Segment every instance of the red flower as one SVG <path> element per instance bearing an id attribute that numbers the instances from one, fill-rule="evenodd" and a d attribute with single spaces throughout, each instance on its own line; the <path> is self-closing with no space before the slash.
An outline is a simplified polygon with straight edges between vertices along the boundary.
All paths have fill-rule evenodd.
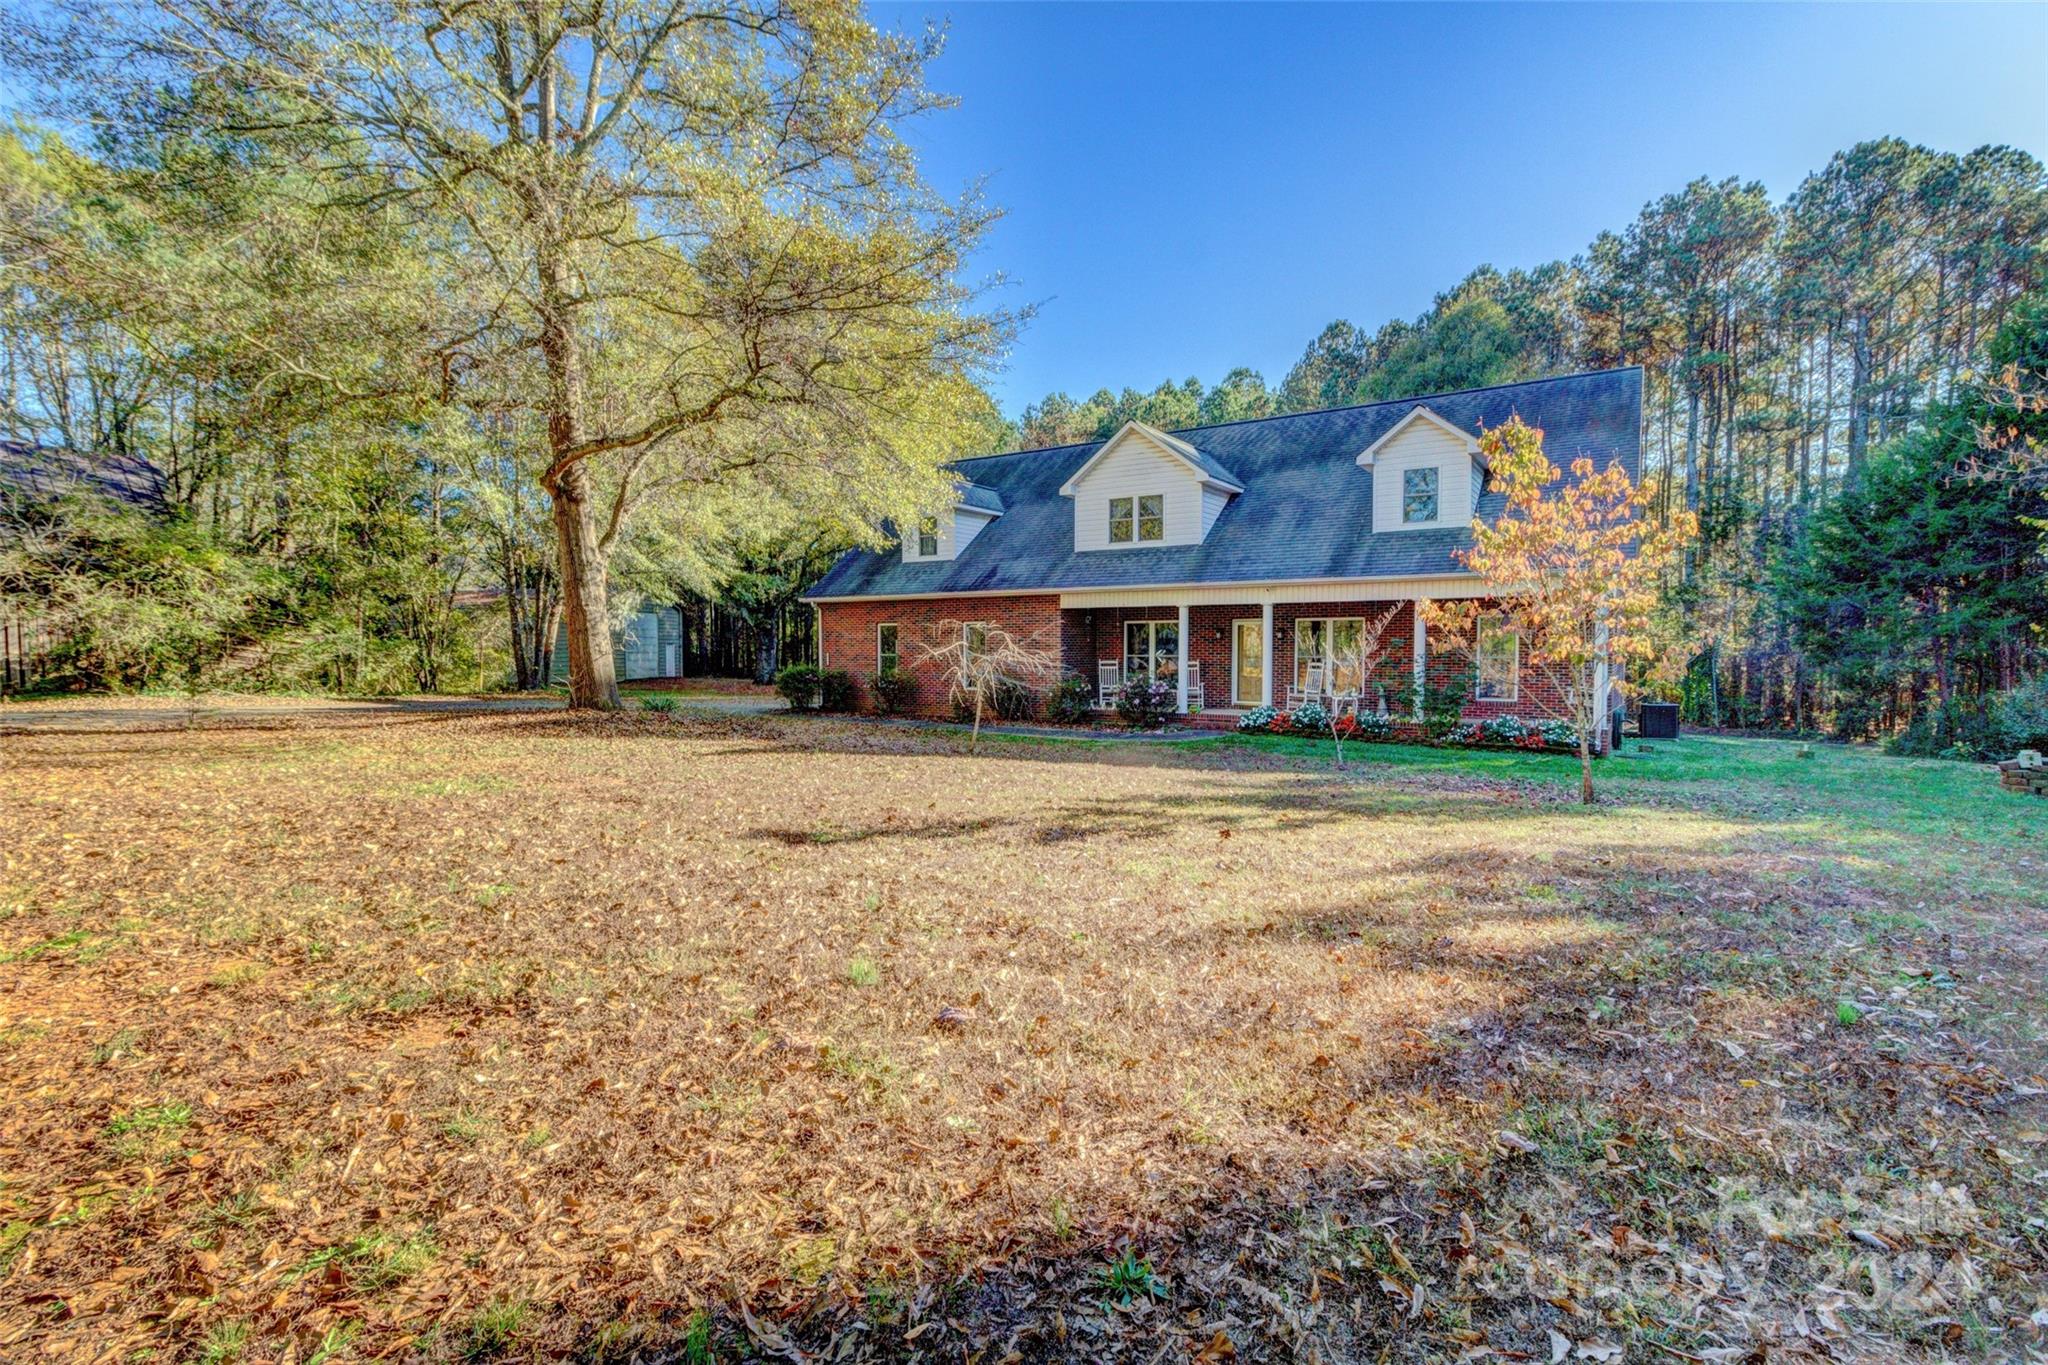
<path id="1" fill-rule="evenodd" d="M 1276 712 L 1269 723 L 1269 729 L 1277 733 L 1284 733 L 1290 730 L 1292 725 L 1292 719 L 1290 713 L 1284 712 Z"/>

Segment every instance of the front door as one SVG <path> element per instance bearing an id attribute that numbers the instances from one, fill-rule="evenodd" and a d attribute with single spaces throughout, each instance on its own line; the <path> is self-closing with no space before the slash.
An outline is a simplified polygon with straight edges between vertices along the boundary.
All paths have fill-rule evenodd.
<path id="1" fill-rule="evenodd" d="M 1263 626 L 1260 618 L 1235 621 L 1233 700 L 1238 706 L 1255 707 L 1262 703 L 1265 667 Z"/>

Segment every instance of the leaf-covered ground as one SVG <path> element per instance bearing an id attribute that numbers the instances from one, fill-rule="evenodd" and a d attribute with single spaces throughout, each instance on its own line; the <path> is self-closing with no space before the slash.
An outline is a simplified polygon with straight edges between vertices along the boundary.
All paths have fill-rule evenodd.
<path id="1" fill-rule="evenodd" d="M 1542 757 L 1354 747 L 1337 773 L 1325 746 L 1271 739 L 1169 747 L 1007 742 L 790 718 L 503 714 L 211 732 L 31 735 L 0 741 L 0 1358 L 236 1362 L 430 1359 L 1449 1360 L 2019 1359 L 2040 1351 L 2048 1318 L 2043 950 L 2048 923 L 2048 805 L 1999 791 L 1981 768 L 1697 738 L 1605 764 L 1600 810 L 1571 805 L 1572 766 Z"/>

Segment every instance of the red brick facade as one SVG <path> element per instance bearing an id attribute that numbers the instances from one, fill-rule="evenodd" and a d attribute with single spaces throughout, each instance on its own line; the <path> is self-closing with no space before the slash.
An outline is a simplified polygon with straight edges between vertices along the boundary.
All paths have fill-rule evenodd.
<path id="1" fill-rule="evenodd" d="M 951 623 L 978 622 L 997 624 L 1020 640 L 1061 646 L 1062 657 L 1070 657 L 1058 598 L 1055 594 L 823 603 L 820 607 L 820 666 L 849 671 L 860 685 L 862 706 L 871 704 L 869 684 L 877 668 L 879 625 L 893 622 L 898 628 L 900 667 L 915 679 L 913 696 L 906 709 L 915 714 L 941 717 L 952 712 L 947 681 L 936 666 L 919 663 L 919 645 L 935 642 Z"/>
<path id="2" fill-rule="evenodd" d="M 1020 639 L 1057 642 L 1065 670 L 1094 684 L 1098 660 L 1121 660 L 1126 621 L 1178 620 L 1176 607 L 1117 607 L 1061 610 L 1057 594 L 1016 595 L 822 603 L 820 610 L 821 663 L 853 674 L 861 685 L 863 706 L 868 703 L 868 684 L 877 666 L 877 627 L 886 622 L 897 625 L 901 666 L 917 680 L 909 711 L 935 717 L 951 712 L 946 682 L 935 667 L 917 664 L 917 645 L 934 640 L 948 622 L 996 623 Z M 1382 637 L 1383 656 L 1373 679 L 1384 687 L 1388 706 L 1413 679 L 1414 604 L 1356 600 L 1274 605 L 1273 696 L 1280 705 L 1294 676 L 1296 623 L 1305 618 L 1375 618 L 1393 604 L 1396 614 Z M 1205 707 L 1232 708 L 1233 623 L 1262 616 L 1259 604 L 1193 606 L 1189 610 L 1189 658 L 1200 663 Z M 1519 670 L 1515 701 L 1468 701 L 1462 712 L 1469 720 L 1512 714 L 1532 720 L 1566 715 L 1554 686 L 1525 660 Z M 1436 636 L 1428 641 L 1427 666 L 1432 683 L 1444 684 L 1469 665 L 1469 659 Z M 1368 695 L 1364 704 L 1370 709 L 1377 699 Z"/>

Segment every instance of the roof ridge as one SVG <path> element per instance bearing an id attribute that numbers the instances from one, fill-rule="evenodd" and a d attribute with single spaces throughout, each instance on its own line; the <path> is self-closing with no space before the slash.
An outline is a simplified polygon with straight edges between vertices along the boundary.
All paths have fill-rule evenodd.
<path id="1" fill-rule="evenodd" d="M 1399 404 L 1417 404 L 1448 397 L 1496 392 L 1508 389 L 1643 370 L 1641 363 L 1579 370 L 1567 373 L 1490 385 L 1412 395 L 1369 402 L 1247 418 L 1182 428 L 1160 429 L 1170 435 L 1217 430 L 1235 426 L 1349 412 Z M 1023 448 L 955 459 L 950 465 L 1024 455 L 1048 455 L 1064 451 L 1075 451 L 1098 445 L 1107 437 L 1049 447 Z"/>
<path id="2" fill-rule="evenodd" d="M 1642 370 L 1641 363 L 1620 366 L 1602 367 L 1497 384 L 1419 394 L 1296 412 L 1241 419 L 1192 427 L 1171 429 L 1170 434 L 1219 429 L 1231 426 L 1353 411 L 1399 404 L 1421 404 L 1433 399 L 1501 391 L 1507 389 Z"/>

